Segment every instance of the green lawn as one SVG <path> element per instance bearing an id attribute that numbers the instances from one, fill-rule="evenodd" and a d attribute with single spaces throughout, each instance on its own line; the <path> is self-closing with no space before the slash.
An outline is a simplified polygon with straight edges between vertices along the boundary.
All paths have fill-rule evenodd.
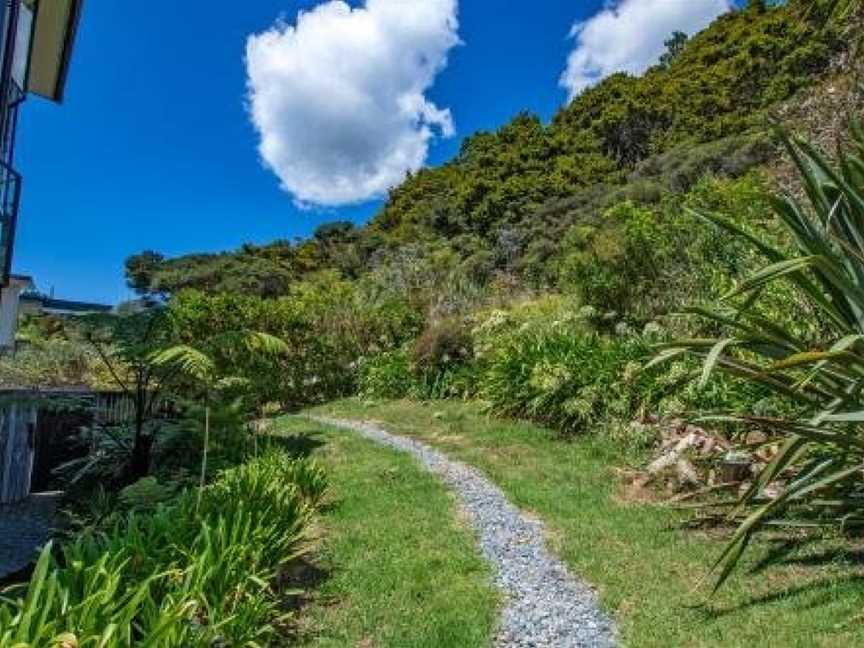
<path id="1" fill-rule="evenodd" d="M 491 583 L 491 574 L 478 552 L 473 534 L 460 521 L 454 501 L 443 485 L 406 455 L 379 446 L 348 432 L 294 418 L 278 419 L 276 431 L 291 441 L 290 445 L 317 458 L 327 470 L 332 490 L 320 521 L 321 544 L 316 560 L 320 582 L 311 588 L 312 600 L 301 612 L 300 645 L 374 648 L 463 647 L 490 645 L 497 619 L 498 597 Z"/>
<path id="2" fill-rule="evenodd" d="M 616 615 L 625 645 L 641 648 L 647 646 L 847 646 L 864 644 L 861 610 L 864 576 L 860 554 L 850 555 L 847 544 L 825 541 L 807 544 L 780 558 L 781 566 L 767 570 L 760 562 L 772 551 L 779 555 L 779 543 L 759 545 L 748 563 L 713 600 L 698 585 L 722 545 L 722 538 L 680 528 L 681 514 L 657 505 L 634 504 L 621 500 L 615 449 L 598 438 L 565 443 L 533 425 L 489 420 L 474 405 L 448 402 L 422 405 L 404 402 L 369 403 L 354 399 L 321 406 L 314 411 L 344 418 L 377 420 L 391 432 L 417 437 L 482 470 L 505 491 L 516 504 L 546 521 L 552 547 L 574 570 L 599 588 L 603 603 Z M 391 586 L 424 593 L 430 585 L 418 554 L 440 550 L 438 561 L 461 565 L 458 571 L 470 576 L 465 587 L 476 606 L 483 589 L 476 579 L 479 568 L 469 554 L 465 536 L 449 529 L 444 538 L 417 533 L 418 515 L 426 522 L 430 505 L 441 519 L 448 516 L 447 500 L 439 488 L 421 478 L 408 460 L 359 443 L 360 455 L 347 460 L 340 448 L 326 454 L 341 497 L 347 498 L 329 524 L 336 533 L 327 548 L 327 560 L 338 569 L 326 592 L 337 597 L 352 593 L 323 618 L 332 624 L 331 634 L 342 632 L 342 626 L 375 628 L 378 620 L 364 624 L 368 616 L 388 615 L 367 593 Z M 430 623 L 438 634 L 444 614 L 469 614 L 462 603 L 447 595 L 415 607 L 424 610 L 415 623 Z M 487 602 L 470 614 L 484 625 L 474 640 L 430 641 L 427 645 L 478 646 L 487 635 L 491 604 Z M 406 562 L 403 573 L 391 563 L 366 567 L 355 563 L 380 556 Z M 435 496 L 434 505 L 402 482 L 410 474 L 410 483 Z M 378 569 L 388 569 L 386 586 L 373 582 Z M 386 484 L 388 493 L 374 496 L 366 492 Z M 385 477 L 395 464 L 400 478 Z M 360 549 L 371 541 L 375 549 Z M 391 645 L 421 645 L 397 641 Z M 386 520 L 388 529 L 375 528 Z M 446 557 L 454 549 L 459 556 Z"/>

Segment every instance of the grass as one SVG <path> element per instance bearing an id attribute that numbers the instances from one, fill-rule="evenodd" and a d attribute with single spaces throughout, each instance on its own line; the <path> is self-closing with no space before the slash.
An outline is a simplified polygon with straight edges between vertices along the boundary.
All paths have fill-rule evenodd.
<path id="1" fill-rule="evenodd" d="M 489 646 L 497 620 L 498 596 L 491 584 L 491 573 L 480 557 L 473 534 L 460 522 L 455 503 L 445 487 L 407 456 L 362 439 L 354 434 L 289 416 L 278 421 L 276 430 L 298 449 L 314 456 L 329 474 L 331 500 L 321 516 L 321 545 L 317 560 L 321 581 L 301 614 L 300 645 L 321 647 L 332 646 L 389 647 Z"/>
<path id="2" fill-rule="evenodd" d="M 402 401 L 374 403 L 351 399 L 316 408 L 317 412 L 346 418 L 379 420 L 389 431 L 417 438 L 483 470 L 520 508 L 534 513 L 546 522 L 551 547 L 578 573 L 597 587 L 604 605 L 616 615 L 625 646 L 844 646 L 864 643 L 864 627 L 859 606 L 864 574 L 862 555 L 839 540 L 823 539 L 813 542 L 760 542 L 743 566 L 714 599 L 708 598 L 708 588 L 700 582 L 723 546 L 723 533 L 682 529 L 683 513 L 656 505 L 631 503 L 623 499 L 615 468 L 620 452 L 602 438 L 584 438 L 570 444 L 558 440 L 549 432 L 532 425 L 489 419 L 473 404 L 442 402 L 424 405 Z M 365 489 L 381 479 L 382 460 L 362 456 L 362 461 L 332 462 L 331 473 L 343 489 Z M 377 520 L 350 515 L 357 525 L 352 533 L 377 535 L 401 553 L 400 536 L 395 530 L 374 530 Z M 337 538 L 327 554 L 347 566 L 364 555 Z M 415 571 L 390 574 L 400 587 L 412 587 Z M 415 521 L 403 518 L 404 511 L 391 518 L 407 534 Z M 408 493 L 391 500 L 389 505 L 403 509 Z M 474 640 L 435 645 L 480 646 L 484 643 Z M 768 559 L 780 566 L 765 570 Z M 349 578 L 357 586 L 360 573 Z M 363 613 L 376 614 L 371 604 Z M 350 615 L 337 619 L 344 624 Z"/>

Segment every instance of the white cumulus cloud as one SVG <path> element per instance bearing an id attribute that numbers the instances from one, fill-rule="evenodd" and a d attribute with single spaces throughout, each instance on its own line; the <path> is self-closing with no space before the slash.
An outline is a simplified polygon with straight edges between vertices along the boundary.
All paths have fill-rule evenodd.
<path id="1" fill-rule="evenodd" d="M 570 36 L 577 42 L 569 57 L 567 67 L 561 78 L 560 84 L 569 91 L 571 99 L 588 87 L 616 72 L 640 73 L 656 62 L 665 49 L 664 43 L 675 30 L 692 35 L 705 27 L 715 18 L 733 8 L 733 0 L 622 0 L 608 3 L 602 10 L 586 21 L 578 22 L 573 26 Z"/>
<path id="2" fill-rule="evenodd" d="M 294 24 L 279 19 L 269 30 L 248 37 L 246 52 L 250 116 L 260 136 L 259 152 L 265 164 L 279 177 L 282 187 L 300 203 L 327 206 L 347 205 L 376 197 L 403 180 L 407 171 L 417 170 L 425 163 L 432 138 L 453 135 L 451 111 L 438 107 L 425 96 L 440 71 L 446 66 L 448 51 L 458 43 L 457 0 L 369 0 L 354 9 L 342 0 L 330 0 L 297 15 Z"/>

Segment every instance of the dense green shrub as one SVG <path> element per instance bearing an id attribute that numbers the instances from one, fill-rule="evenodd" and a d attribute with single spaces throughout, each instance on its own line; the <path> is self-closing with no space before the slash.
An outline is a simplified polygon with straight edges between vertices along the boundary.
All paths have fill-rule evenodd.
<path id="1" fill-rule="evenodd" d="M 636 411 L 639 397 L 650 398 L 650 394 L 631 384 L 637 377 L 630 363 L 634 363 L 646 353 L 646 347 L 638 337 L 610 338 L 595 334 L 575 333 L 571 330 L 527 327 L 497 339 L 496 349 L 488 360 L 479 392 L 495 414 L 531 419 L 567 434 L 588 430 L 611 415 L 630 416 Z"/>
<path id="2" fill-rule="evenodd" d="M 408 351 L 401 349 L 369 358 L 362 362 L 359 381 L 361 394 L 367 397 L 428 399 L 477 397 L 485 400 L 496 414 L 534 419 L 570 434 L 592 424 L 597 424 L 613 411 L 625 415 L 633 413 L 637 400 L 651 398 L 649 382 L 634 375 L 634 363 L 648 348 L 639 337 L 613 338 L 592 333 L 588 313 L 579 314 L 572 300 L 550 296 L 545 298 L 515 303 L 509 309 L 475 313 L 473 317 L 475 325 L 468 338 L 463 322 L 433 325 Z M 645 393 L 631 392 L 632 382 L 644 382 Z M 475 349 L 470 357 L 458 356 L 456 347 Z M 414 361 L 418 346 L 423 349 L 425 364 Z"/>
<path id="3" fill-rule="evenodd" d="M 480 368 L 474 362 L 442 362 L 438 364 L 422 367 L 412 364 L 408 351 L 401 349 L 374 356 L 361 362 L 358 382 L 359 392 L 362 396 L 370 398 L 392 399 L 407 398 L 422 400 L 433 400 L 449 398 L 468 398 L 474 396 L 478 387 Z"/>
<path id="4" fill-rule="evenodd" d="M 208 470 L 214 473 L 246 461 L 254 452 L 254 440 L 251 422 L 257 415 L 253 404 L 241 395 L 231 398 L 213 394 L 207 405 L 195 400 L 180 400 L 177 405 L 177 417 L 168 424 L 164 424 L 162 433 L 155 448 L 154 468 L 161 476 L 171 476 L 180 471 L 193 469 L 200 464 L 205 437 L 204 423 L 205 411 L 209 405 Z"/>
<path id="5" fill-rule="evenodd" d="M 790 240 L 764 219 L 769 203 L 765 180 L 758 174 L 752 173 L 736 179 L 705 176 L 684 195 L 666 194 L 658 204 L 648 205 L 625 201 L 608 208 L 598 217 L 585 220 L 571 227 L 564 238 L 559 255 L 558 270 L 562 288 L 576 292 L 582 301 L 604 311 L 612 311 L 640 325 L 680 308 L 688 302 L 710 302 L 717 299 L 730 288 L 735 278 L 744 274 L 758 262 L 757 257 L 739 241 L 722 230 L 702 228 L 686 207 L 735 213 L 736 222 L 760 230 L 778 245 L 788 245 Z"/>
<path id="6" fill-rule="evenodd" d="M 568 435 L 584 431 L 613 431 L 643 411 L 678 418 L 696 409 L 718 410 L 749 406 L 767 414 L 777 413 L 782 407 L 765 388 L 722 377 L 701 386 L 691 379 L 702 372 L 697 362 L 683 360 L 660 369 L 638 371 L 643 362 L 668 335 L 659 323 L 650 323 L 641 330 L 634 330 L 618 319 L 607 324 L 593 307 L 579 307 L 572 298 L 551 295 L 510 304 L 509 308 L 479 311 L 472 316 L 471 345 L 474 351 L 472 358 L 417 366 L 412 345 L 365 359 L 360 366 L 359 393 L 366 398 L 431 400 L 445 398 L 479 398 L 496 414 L 534 420 Z M 594 323 L 598 321 L 611 332 L 598 333 Z"/>
<path id="7" fill-rule="evenodd" d="M 393 399 L 407 398 L 415 392 L 415 377 L 411 370 L 408 354 L 404 349 L 390 351 L 384 352 L 362 360 L 359 366 L 358 386 L 360 395 L 370 398 Z"/>
<path id="8" fill-rule="evenodd" d="M 50 339 L 35 340 L 19 343 L 19 347 L 15 354 L 3 354 L 0 358 L 0 386 L 7 388 L 34 388 L 73 387 L 97 389 L 105 389 L 111 386 L 113 380 L 93 347 L 80 340 L 54 337 Z"/>
<path id="9" fill-rule="evenodd" d="M 359 285 L 327 275 L 293 287 L 289 298 L 271 299 L 232 294 L 209 295 L 199 292 L 185 291 L 174 297 L 169 304 L 169 317 L 180 341 L 194 346 L 222 332 L 233 330 L 259 330 L 284 340 L 290 349 L 277 357 L 226 358 L 218 348 L 210 350 L 218 366 L 247 379 L 251 383 L 253 393 L 259 402 L 275 401 L 289 407 L 353 393 L 356 386 L 356 366 L 361 357 L 398 347 L 419 332 L 420 316 L 404 302 L 387 295 L 376 298 L 365 293 Z"/>
<path id="10" fill-rule="evenodd" d="M 562 281 L 580 294 L 584 302 L 616 313 L 633 313 L 637 304 L 648 302 L 646 287 L 660 279 L 664 268 L 679 251 L 675 246 L 676 234 L 669 223 L 663 224 L 654 209 L 624 202 L 607 210 L 597 224 L 579 224 L 571 228 L 563 242 L 564 254 L 561 264 Z M 646 310 L 655 310 L 649 305 Z"/>
<path id="11" fill-rule="evenodd" d="M 147 646 L 170 648 L 222 645 L 258 645 L 274 639 L 281 616 L 277 576 L 282 568 L 299 555 L 310 504 L 320 500 L 327 482 L 318 468 L 275 451 L 226 473 L 206 490 L 199 509 L 193 493 L 184 494 L 177 502 L 149 514 L 127 514 L 106 531 L 86 531 L 64 546 L 61 559 L 53 560 L 49 548 L 44 550 L 29 585 L 19 591 L 8 591 L 0 602 L 0 643 L 2 647 L 34 648 L 97 645 L 112 648 Z"/>

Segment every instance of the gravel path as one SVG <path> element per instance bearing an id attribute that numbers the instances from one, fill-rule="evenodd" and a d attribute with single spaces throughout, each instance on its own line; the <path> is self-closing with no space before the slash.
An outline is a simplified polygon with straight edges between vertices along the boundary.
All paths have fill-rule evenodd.
<path id="1" fill-rule="evenodd" d="M 495 646 L 499 648 L 545 648 L 602 647 L 615 646 L 614 623 L 599 608 L 595 594 L 589 587 L 569 574 L 564 564 L 546 550 L 542 523 L 526 516 L 508 501 L 502 492 L 477 470 L 462 463 L 448 459 L 445 455 L 416 440 L 390 434 L 370 423 L 346 421 L 322 417 L 310 417 L 319 422 L 357 432 L 369 439 L 414 455 L 432 472 L 440 476 L 458 495 L 472 525 L 478 533 L 483 554 L 494 567 L 497 587 L 504 593 L 505 604 Z"/>

